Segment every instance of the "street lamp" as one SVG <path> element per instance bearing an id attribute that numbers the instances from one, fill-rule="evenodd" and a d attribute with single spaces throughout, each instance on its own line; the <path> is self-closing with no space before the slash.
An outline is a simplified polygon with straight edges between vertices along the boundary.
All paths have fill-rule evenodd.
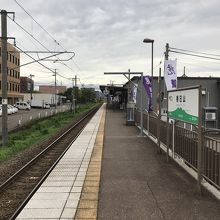
<path id="1" fill-rule="evenodd" d="M 145 38 L 143 41 L 143 43 L 151 43 L 152 45 L 152 53 L 151 66 L 151 71 L 152 83 L 153 85 L 153 46 L 154 40 L 152 39 Z"/>
<path id="2" fill-rule="evenodd" d="M 152 51 L 151 55 L 152 53 L 151 62 L 151 81 L 152 95 L 152 99 L 153 97 L 153 46 L 154 40 L 153 39 L 145 38 L 143 41 L 143 43 L 151 43 L 152 45 Z"/>

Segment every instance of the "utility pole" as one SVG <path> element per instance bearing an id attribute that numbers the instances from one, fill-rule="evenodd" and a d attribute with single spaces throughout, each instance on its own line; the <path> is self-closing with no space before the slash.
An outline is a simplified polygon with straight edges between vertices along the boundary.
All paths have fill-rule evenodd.
<path id="1" fill-rule="evenodd" d="M 74 102 L 74 114 L 76 110 L 76 99 L 77 95 L 76 95 L 77 81 L 77 75 L 75 75 L 75 82 L 74 95 L 74 99 L 75 97 Z"/>
<path id="2" fill-rule="evenodd" d="M 57 70 L 55 69 L 53 77 L 54 75 L 55 77 L 55 94 L 54 92 L 55 98 L 55 110 L 57 107 L 57 93 L 56 95 L 57 91 L 57 85 L 56 80 Z"/>
<path id="3" fill-rule="evenodd" d="M 73 83 L 72 94 L 72 112 L 73 110 L 75 115 L 76 107 L 76 95 L 77 81 L 78 77 L 77 79 L 77 75 L 75 75 L 75 78 L 72 78 Z"/>
<path id="4" fill-rule="evenodd" d="M 162 99 L 161 94 L 161 68 L 159 68 L 158 86 L 158 111 L 157 126 L 157 139 L 158 149 L 158 153 L 161 153 L 160 143 L 160 139 L 161 129 L 160 130 L 161 124 L 161 102 L 162 100 L 161 97 Z"/>
<path id="5" fill-rule="evenodd" d="M 2 34 L 1 41 L 1 45 L 2 63 L 2 142 L 4 147 L 7 146 L 8 142 L 8 136 L 7 113 L 7 106 L 8 102 L 7 97 L 7 11 L 3 10 L 1 12 L 1 30 Z"/>
<path id="6" fill-rule="evenodd" d="M 166 99 L 167 105 L 167 114 L 166 129 L 167 129 L 166 132 L 167 150 L 166 159 L 168 163 L 170 161 L 169 154 L 169 145 L 170 141 L 169 140 L 169 127 L 170 127 L 169 123 L 168 110 L 168 90 L 166 93 L 167 101 Z M 169 54 L 169 45 L 167 42 L 166 47 L 165 56 L 165 60 L 168 60 Z M 164 80 L 165 82 L 165 79 Z"/>
<path id="7" fill-rule="evenodd" d="M 32 77 L 36 76 L 31 74 L 30 75 L 30 101 L 32 101 L 33 97 L 32 95 L 33 91 L 33 84 Z"/>
<path id="8" fill-rule="evenodd" d="M 168 60 L 169 56 L 169 45 L 170 44 L 166 43 L 166 47 L 165 56 L 165 60 Z"/>
<path id="9" fill-rule="evenodd" d="M 75 97 L 74 90 L 74 82 L 75 78 L 72 78 L 72 99 L 71 112 L 74 112 L 75 115 L 75 110 L 74 101 Z"/>

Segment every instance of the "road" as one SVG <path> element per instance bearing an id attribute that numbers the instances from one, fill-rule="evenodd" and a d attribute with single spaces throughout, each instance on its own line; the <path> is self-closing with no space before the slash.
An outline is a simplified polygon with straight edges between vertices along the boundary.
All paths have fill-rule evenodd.
<path id="1" fill-rule="evenodd" d="M 70 105 L 64 105 L 60 106 L 57 106 L 57 110 L 53 107 L 49 109 L 38 109 L 24 110 L 20 110 L 16 113 L 11 115 L 8 115 L 8 131 L 11 131 L 17 128 L 18 127 L 23 125 L 31 120 L 39 118 L 47 117 L 53 115 L 53 114 L 69 110 L 70 109 Z M 0 134 L 2 134 L 2 117 L 0 117 Z"/>

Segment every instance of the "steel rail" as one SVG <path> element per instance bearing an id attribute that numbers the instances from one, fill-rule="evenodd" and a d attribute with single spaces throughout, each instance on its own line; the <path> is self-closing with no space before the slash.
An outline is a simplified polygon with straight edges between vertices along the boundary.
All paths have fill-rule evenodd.
<path id="1" fill-rule="evenodd" d="M 0 185 L 0 192 L 1 192 L 16 179 L 19 175 L 30 167 L 39 159 L 46 154 L 46 152 L 53 148 L 54 145 L 68 134 L 81 123 L 90 116 L 97 111 L 100 107 L 99 105 L 98 107 L 96 107 L 91 110 L 72 126 L 42 151 L 38 154 L 30 161 L 21 168 L 13 175 Z M 80 134 L 86 125 L 87 123 L 80 129 L 80 130 L 71 142 L 63 152 L 45 174 L 39 181 L 32 191 L 29 194 L 22 203 L 17 209 L 14 213 L 9 219 L 14 219 L 18 216 L 20 212 L 24 207 L 33 195 L 44 181 L 48 176 L 63 156 L 70 147 L 71 145 L 76 139 Z"/>

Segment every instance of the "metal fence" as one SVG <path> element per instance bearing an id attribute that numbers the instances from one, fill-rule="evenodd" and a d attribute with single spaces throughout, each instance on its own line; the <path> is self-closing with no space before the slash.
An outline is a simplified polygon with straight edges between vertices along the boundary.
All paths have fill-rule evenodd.
<path id="1" fill-rule="evenodd" d="M 175 124 L 169 124 L 169 149 L 172 153 L 173 157 L 179 157 L 183 159 L 185 163 L 196 171 L 197 171 L 198 146 L 198 136 L 197 132 L 186 129 Z M 202 158 L 202 172 L 203 178 L 220 190 L 220 141 L 213 138 L 206 136 L 208 135 L 203 135 L 202 148 L 203 155 Z M 158 140 L 158 131 L 157 127 L 159 124 L 160 128 L 159 137 L 161 142 L 167 147 L 167 123 L 161 120 L 159 122 L 157 118 L 158 117 L 149 115 L 146 111 L 143 117 L 143 123 L 144 129 L 146 129 L 149 134 L 154 137 Z M 135 120 L 136 124 L 140 124 L 140 113 L 135 109 Z"/>

